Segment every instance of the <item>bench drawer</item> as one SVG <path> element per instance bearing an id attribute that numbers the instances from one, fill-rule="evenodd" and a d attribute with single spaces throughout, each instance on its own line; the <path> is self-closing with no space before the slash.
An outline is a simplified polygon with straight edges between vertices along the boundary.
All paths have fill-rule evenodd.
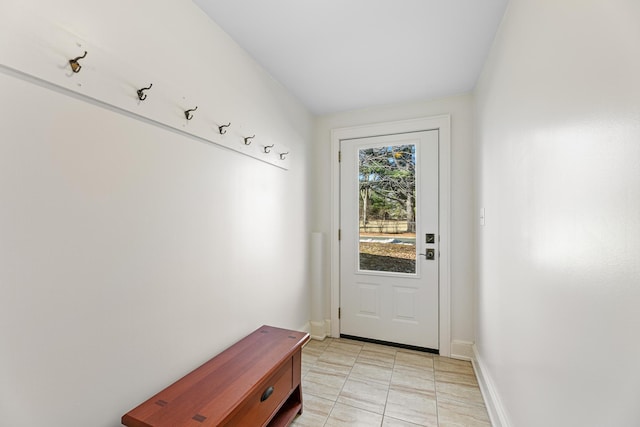
<path id="1" fill-rule="evenodd" d="M 283 403 L 291 392 L 293 387 L 293 360 L 289 359 L 270 377 L 266 380 L 261 382 L 254 394 L 249 397 L 230 420 L 223 427 L 232 427 L 263 426 Z"/>

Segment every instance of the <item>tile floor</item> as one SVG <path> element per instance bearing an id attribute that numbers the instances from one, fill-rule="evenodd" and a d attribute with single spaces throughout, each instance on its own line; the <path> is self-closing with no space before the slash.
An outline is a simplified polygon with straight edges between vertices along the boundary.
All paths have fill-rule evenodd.
<path id="1" fill-rule="evenodd" d="M 351 340 L 328 338 L 322 341 L 311 340 L 303 349 L 302 364 L 304 411 L 291 425 L 297 427 L 414 427 L 419 426 L 438 427 L 490 427 L 488 415 L 470 362 L 456 360 L 425 353 Z"/>

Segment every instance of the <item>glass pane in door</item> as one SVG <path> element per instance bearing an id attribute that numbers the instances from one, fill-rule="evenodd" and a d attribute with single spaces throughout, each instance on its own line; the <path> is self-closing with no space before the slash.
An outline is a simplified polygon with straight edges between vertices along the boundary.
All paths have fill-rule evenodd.
<path id="1" fill-rule="evenodd" d="M 359 270 L 364 271 L 374 271 L 416 274 L 416 145 L 387 146 L 359 149 Z"/>

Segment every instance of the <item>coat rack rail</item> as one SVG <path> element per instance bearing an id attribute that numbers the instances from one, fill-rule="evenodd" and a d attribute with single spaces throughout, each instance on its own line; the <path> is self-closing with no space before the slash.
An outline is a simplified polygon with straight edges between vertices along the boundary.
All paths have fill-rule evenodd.
<path id="1" fill-rule="evenodd" d="M 230 149 L 285 170 L 290 169 L 290 157 L 282 158 L 279 153 L 290 151 L 282 137 L 273 134 L 279 130 L 259 116 L 243 117 L 244 111 L 249 110 L 236 101 L 231 110 L 221 104 L 214 87 L 200 87 L 195 82 L 165 81 L 147 70 L 142 70 L 125 58 L 121 58 L 71 32 L 65 27 L 52 21 L 47 17 L 36 17 L 28 22 L 14 20 L 0 16 L 0 36 L 11 36 L 12 43 L 0 44 L 0 66 L 15 72 L 15 76 L 27 77 L 77 95 L 79 99 L 107 106 L 130 117 L 140 119 Z M 278 148 L 267 153 L 262 147 L 274 146 Z M 260 144 L 250 144 L 256 134 Z"/>

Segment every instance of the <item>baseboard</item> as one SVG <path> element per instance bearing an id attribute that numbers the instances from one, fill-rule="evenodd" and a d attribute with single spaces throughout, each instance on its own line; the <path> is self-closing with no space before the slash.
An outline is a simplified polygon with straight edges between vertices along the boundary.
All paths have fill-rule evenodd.
<path id="1" fill-rule="evenodd" d="M 456 359 L 470 361 L 473 359 L 473 342 L 459 341 L 455 340 L 451 342 L 451 353 L 450 357 Z"/>
<path id="2" fill-rule="evenodd" d="M 323 322 L 319 322 L 311 321 L 310 324 L 311 329 L 310 333 L 310 337 L 315 340 L 324 340 L 326 337 L 326 332 L 325 323 Z"/>
<path id="3" fill-rule="evenodd" d="M 505 411 L 491 377 L 474 343 L 472 346 L 472 357 L 471 359 L 485 404 L 493 427 L 511 427 Z"/>
<path id="4" fill-rule="evenodd" d="M 331 337 L 331 320 L 329 319 L 325 319 L 325 331 L 327 336 L 330 337 Z"/>
<path id="5" fill-rule="evenodd" d="M 322 341 L 323 340 L 330 335 L 330 320 L 325 318 L 325 322 L 317 322 L 313 321 L 309 322 L 310 326 L 310 335 L 311 339 L 318 340 Z"/>

